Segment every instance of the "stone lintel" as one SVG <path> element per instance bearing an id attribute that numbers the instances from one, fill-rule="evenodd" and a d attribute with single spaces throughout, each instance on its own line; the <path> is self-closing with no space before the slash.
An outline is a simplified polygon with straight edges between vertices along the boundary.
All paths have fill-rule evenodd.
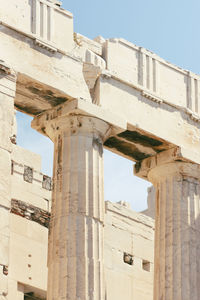
<path id="1" fill-rule="evenodd" d="M 39 115 L 35 117 L 31 124 L 32 128 L 36 129 L 36 130 L 45 135 L 48 135 L 45 130 L 46 126 L 49 126 L 50 121 L 56 124 L 59 119 L 62 123 L 62 119 L 73 115 L 90 116 L 106 122 L 112 126 L 113 126 L 113 130 L 121 131 L 126 129 L 127 125 L 126 121 L 117 115 L 114 114 L 109 111 L 102 108 L 85 100 L 81 98 L 77 98 L 61 105 L 59 105 L 54 108 L 44 112 Z"/>
<path id="2" fill-rule="evenodd" d="M 191 160 L 190 160 L 187 155 L 187 151 L 183 148 L 183 149 L 179 147 L 174 147 L 174 148 L 161 152 L 154 156 L 145 159 L 141 161 L 136 163 L 134 167 L 134 174 L 139 177 L 144 178 L 142 179 L 148 180 L 148 175 L 151 170 L 163 165 L 166 165 L 175 162 L 184 162 L 191 163 L 189 164 L 196 162 Z"/>

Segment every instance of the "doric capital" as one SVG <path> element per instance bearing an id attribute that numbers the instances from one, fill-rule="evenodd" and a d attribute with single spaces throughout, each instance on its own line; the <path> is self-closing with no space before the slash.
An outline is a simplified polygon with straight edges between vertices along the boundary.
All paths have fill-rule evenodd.
<path id="1" fill-rule="evenodd" d="M 95 117 L 83 115 L 77 115 L 73 114 L 75 115 L 67 115 L 58 117 L 53 119 L 54 120 L 48 120 L 47 118 L 46 122 L 41 123 L 36 126 L 33 125 L 32 127 L 38 130 L 39 125 L 40 127 L 40 131 L 42 130 L 45 135 L 49 137 L 52 141 L 59 135 L 70 136 L 74 135 L 88 136 L 92 135 L 94 138 L 101 139 L 101 142 L 103 142 L 109 134 L 110 130 L 110 126 L 104 121 Z"/>
<path id="2" fill-rule="evenodd" d="M 102 142 L 104 141 L 109 131 L 110 126 L 105 122 L 104 121 L 94 117 L 81 115 L 70 115 L 66 117 L 59 118 L 54 122 L 50 125 L 46 126 L 46 130 L 50 137 L 53 139 L 55 135 L 62 134 L 63 132 L 64 136 L 80 135 L 83 136 L 88 136 L 92 135 L 93 137 L 98 139 L 100 138 Z"/>
<path id="3" fill-rule="evenodd" d="M 155 185 L 160 182 L 166 180 L 166 178 L 168 178 L 172 177 L 179 181 L 179 180 L 186 179 L 190 181 L 200 181 L 200 165 L 191 163 L 189 162 L 185 162 L 173 161 L 175 162 L 165 163 L 167 164 L 158 165 L 154 168 L 151 169 L 148 173 L 148 180 L 154 184 Z"/>
<path id="4" fill-rule="evenodd" d="M 177 147 L 160 153 L 155 156 L 144 159 L 143 161 L 136 164 L 134 171 L 135 175 L 151 182 L 155 185 L 158 182 L 167 177 L 173 177 L 182 178 L 187 177 L 200 181 L 200 165 L 196 164 L 184 159 L 181 153 L 181 149 Z"/>
<path id="5" fill-rule="evenodd" d="M 39 115 L 35 116 L 34 120 L 32 121 L 31 126 L 42 134 L 48 137 L 53 140 L 55 139 L 53 138 L 62 132 L 66 134 L 75 134 L 78 132 L 82 134 L 96 133 L 101 136 L 103 141 L 111 134 L 111 131 L 118 130 L 123 130 L 127 128 L 127 124 L 125 120 L 110 112 L 103 109 L 99 106 L 89 102 L 83 99 L 74 99 L 69 101 L 54 108 L 44 112 Z"/>

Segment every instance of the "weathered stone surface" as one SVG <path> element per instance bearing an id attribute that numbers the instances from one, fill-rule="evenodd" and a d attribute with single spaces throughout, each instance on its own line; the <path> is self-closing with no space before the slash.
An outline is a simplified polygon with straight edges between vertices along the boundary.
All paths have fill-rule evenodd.
<path id="1" fill-rule="evenodd" d="M 41 159 L 40 155 L 37 154 L 27 150 L 23 148 L 18 145 L 13 145 L 12 150 L 13 148 L 12 152 L 11 157 L 14 162 L 24 166 L 25 165 L 30 167 L 39 172 L 41 171 Z"/>
<path id="2" fill-rule="evenodd" d="M 106 202 L 105 229 L 105 263 L 106 285 L 106 289 L 107 299 L 123 299 L 125 294 L 128 300 L 136 297 L 136 299 L 144 299 L 146 300 L 153 299 L 153 271 L 154 251 L 153 247 L 154 241 L 154 222 L 152 219 L 141 214 L 136 213 L 122 205 Z M 132 258 L 132 264 L 124 263 L 124 257 L 125 254 Z M 144 262 L 149 263 L 150 267 L 148 271 L 144 270 L 143 266 Z"/>
<path id="3" fill-rule="evenodd" d="M 10 263 L 9 256 L 10 234 L 9 213 L 11 197 L 11 157 L 12 145 L 11 140 L 13 135 L 14 119 L 14 100 L 16 85 L 15 81 L 16 81 L 15 73 L 13 71 L 5 62 L 1 60 L 0 63 L 0 264 L 2 273 L 0 275 L 0 282 L 1 280 L 0 289 L 0 293 L 3 300 L 7 299 L 8 289 L 8 285 L 9 263 Z"/>
<path id="4" fill-rule="evenodd" d="M 34 296 L 44 298 L 46 287 L 46 271 L 47 230 L 42 224 L 46 226 L 50 208 L 51 180 L 40 172 L 40 161 L 38 157 L 17 147 L 14 107 L 36 117 L 31 125 L 41 133 L 51 138 L 55 144 L 53 192 L 53 203 L 49 244 L 49 277 L 48 300 L 79 300 L 130 299 L 134 298 L 148 300 L 152 299 L 153 271 L 153 220 L 139 214 L 134 214 L 123 205 L 107 203 L 105 216 L 103 196 L 103 170 L 102 165 L 103 145 L 112 151 L 136 162 L 135 174 L 153 182 L 156 188 L 156 235 L 154 300 L 178 300 L 199 299 L 199 250 L 198 225 L 199 212 L 200 116 L 200 77 L 170 64 L 149 51 L 121 39 L 104 39 L 98 36 L 94 41 L 73 32 L 73 15 L 62 9 L 58 0 L 19 0 L 11 0 L 5 5 L 0 3 L 0 34 L 1 46 L 0 69 L 0 183 L 0 263 L 3 269 L 2 298 L 10 300 Z M 14 202 L 9 219 L 10 198 L 19 200 Z M 45 275 L 43 279 L 38 275 L 39 267 Z M 147 212 L 152 214 L 153 207 Z"/>
<path id="5" fill-rule="evenodd" d="M 46 211 L 36 207 L 32 205 L 30 205 L 25 202 L 23 202 L 19 200 L 12 199 L 11 204 L 11 213 L 18 215 L 27 219 L 35 222 L 39 224 L 48 228 L 49 226 L 50 217 L 50 213 Z"/>
<path id="6" fill-rule="evenodd" d="M 47 277 L 47 246 L 48 232 L 47 228 L 36 223 L 11 213 L 11 221 L 10 248 L 10 258 L 9 277 L 17 283 L 18 281 L 25 286 L 31 286 L 42 291 L 46 291 Z M 12 294 L 12 289 L 8 292 Z"/>
<path id="7" fill-rule="evenodd" d="M 41 42 L 46 43 L 50 51 L 50 47 L 64 51 L 70 51 L 72 48 L 74 43 L 73 40 L 73 15 L 65 10 L 61 9 L 58 5 L 52 5 L 55 4 L 59 4 L 59 1 L 53 1 L 34 0 L 29 4 L 28 0 L 21 0 L 17 6 L 15 0 L 10 0 L 7 6 L 2 6 L 0 14 L 0 19 L 1 23 L 11 28 L 15 28 L 25 36 L 30 36 L 32 39 L 41 41 Z M 55 30 L 60 27 L 64 30 Z"/>
<path id="8" fill-rule="evenodd" d="M 51 177 L 44 175 L 43 178 L 42 187 L 47 190 L 51 191 L 52 189 L 52 181 Z"/>
<path id="9" fill-rule="evenodd" d="M 158 300 L 162 298 L 165 300 L 178 299 L 184 300 L 189 299 L 199 299 L 200 295 L 200 291 L 198 283 L 199 273 L 200 270 L 198 261 L 200 245 L 199 242 L 199 197 L 200 167 L 199 165 L 174 159 L 174 156 L 169 157 L 169 152 L 162 152 L 158 157 L 150 158 L 142 162 L 140 169 L 136 174 L 141 175 L 146 170 L 148 179 L 154 184 L 156 190 L 155 239 L 155 261 L 154 294 L 154 299 Z"/>
<path id="10" fill-rule="evenodd" d="M 14 93 L 12 92 L 9 91 L 11 90 L 5 91 L 2 90 L 1 85 L 2 83 L 3 86 L 9 82 L 3 78 L 3 80 L 1 80 L 1 74 L 0 77 L 0 121 L 1 131 L 0 148 L 8 151 L 11 152 L 12 146 L 10 138 L 13 136 L 12 131 L 14 116 L 14 100 L 12 96 L 10 94 Z M 7 96 L 6 92 L 7 93 L 9 94 Z"/>
<path id="11" fill-rule="evenodd" d="M 32 183 L 33 179 L 33 169 L 28 166 L 24 166 L 24 171 L 23 178 L 24 176 L 24 181 L 31 183 Z"/>
<path id="12" fill-rule="evenodd" d="M 11 155 L 12 159 L 11 170 L 11 175 L 12 173 L 11 180 L 12 185 L 11 192 L 11 198 L 20 200 L 25 202 L 30 205 L 33 205 L 41 209 L 49 212 L 51 205 L 51 193 L 50 184 L 52 188 L 51 178 L 45 175 L 40 172 L 41 168 L 41 160 L 40 156 L 36 154 L 22 148 L 16 145 L 12 145 L 14 150 Z M 32 175 L 32 183 L 28 182 L 24 180 L 24 172 L 25 166 L 33 170 Z M 46 181 L 46 180 L 48 180 L 48 185 Z"/>
<path id="13" fill-rule="evenodd" d="M 11 164 L 10 153 L 7 151 L 3 149 L 0 149 L 0 191 L 1 189 L 0 198 L 0 204 L 6 207 L 10 207 L 11 185 L 10 187 L 11 181 L 11 177 L 10 179 L 11 173 Z"/>
<path id="14" fill-rule="evenodd" d="M 104 261 L 103 246 L 104 214 L 103 185 L 103 139 L 109 127 L 105 122 L 94 118 L 83 116 L 71 116 L 54 119 L 46 125 L 45 132 L 49 135 L 54 142 L 55 148 L 55 153 L 54 166 L 55 170 L 53 179 L 54 183 L 52 213 L 51 217 L 49 243 L 48 256 L 48 267 L 49 271 L 47 295 L 49 299 L 90 299 L 90 298 L 102 300 L 105 298 L 104 276 L 103 265 Z M 56 124 L 55 130 L 51 130 L 53 125 Z M 40 126 L 45 126 L 41 121 Z M 59 271 L 55 274 L 55 269 Z"/>

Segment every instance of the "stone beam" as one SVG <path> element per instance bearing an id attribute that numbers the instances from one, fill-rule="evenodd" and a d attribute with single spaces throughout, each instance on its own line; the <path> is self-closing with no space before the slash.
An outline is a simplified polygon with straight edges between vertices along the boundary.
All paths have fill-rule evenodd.
<path id="1" fill-rule="evenodd" d="M 199 163 L 200 140 L 200 117 L 199 103 L 200 99 L 199 88 L 200 76 L 181 69 L 165 61 L 149 51 L 122 39 L 109 39 L 97 38 L 93 41 L 73 32 L 73 18 L 72 14 L 62 9 L 55 1 L 37 0 L 31 0 L 29 6 L 26 0 L 21 0 L 19 5 L 15 6 L 15 0 L 10 0 L 8 7 L 4 5 L 0 13 L 0 33 L 2 53 L 2 60 L 10 63 L 17 72 L 17 91 L 15 99 L 16 108 L 31 115 L 37 115 L 62 103 L 78 98 L 82 98 L 89 102 L 101 107 L 107 115 L 111 112 L 119 116 L 128 124 L 125 132 L 120 132 L 120 136 L 115 134 L 105 145 L 110 150 L 134 161 L 140 161 L 148 157 L 177 146 L 182 148 L 188 160 Z"/>
<path id="2" fill-rule="evenodd" d="M 124 119 L 120 117 L 120 116 L 103 109 L 103 108 L 80 98 L 78 98 L 62 104 L 41 114 L 36 116 L 32 121 L 31 126 L 42 134 L 48 136 L 45 128 L 49 126 L 49 122 L 56 122 L 57 118 L 66 118 L 72 115 L 82 115 L 94 117 L 102 120 L 110 124 L 110 128 L 109 135 L 112 134 L 126 130 L 127 124 Z M 54 130 L 53 126 L 51 130 Z M 43 124 L 43 126 L 40 125 Z"/>
<path id="3" fill-rule="evenodd" d="M 142 93 L 143 87 L 139 89 L 126 83 L 111 75 L 110 77 L 102 74 L 99 79 L 96 90 L 96 94 L 99 98 L 95 102 L 103 108 L 114 112 L 120 114 L 121 118 L 124 118 L 128 124 L 127 129 L 130 131 L 136 131 L 141 134 L 145 138 L 152 138 L 157 143 L 164 146 L 163 147 L 162 151 L 177 146 L 181 148 L 187 156 L 187 159 L 195 162 L 200 163 L 199 155 L 200 149 L 200 122 L 189 115 L 184 107 L 174 107 L 169 103 L 161 102 L 159 103 L 148 98 Z M 110 149 L 115 151 L 116 145 L 112 144 L 112 140 L 110 144 Z M 136 143 L 142 145 L 142 140 L 141 144 L 138 138 Z M 159 149 L 154 149 L 158 154 Z M 143 160 L 142 156 L 140 159 L 134 159 L 137 160 Z M 134 134 L 132 138 L 134 141 Z"/>
<path id="4" fill-rule="evenodd" d="M 1 55 L 0 59 L 10 64 L 18 74 L 17 79 L 17 92 L 15 102 L 17 108 L 31 115 L 35 115 L 56 105 L 73 98 L 82 97 L 91 102 L 91 96 L 86 82 L 85 81 L 83 71 L 83 60 L 85 48 L 77 53 L 77 44 L 74 40 L 73 21 L 73 15 L 65 10 L 59 7 L 57 1 L 33 0 L 28 4 L 26 0 L 20 0 L 17 6 L 15 0 L 10 0 L 8 5 L 0 5 L 0 25 Z"/>
<path id="5" fill-rule="evenodd" d="M 199 263 L 200 247 L 199 236 L 200 208 L 200 165 L 189 162 L 182 157 L 180 149 L 175 149 L 161 153 L 156 156 L 146 159 L 135 166 L 135 174 L 152 182 L 156 190 L 155 230 L 154 283 L 154 300 L 178 300 L 199 299 L 200 295 L 199 280 L 200 267 Z"/>

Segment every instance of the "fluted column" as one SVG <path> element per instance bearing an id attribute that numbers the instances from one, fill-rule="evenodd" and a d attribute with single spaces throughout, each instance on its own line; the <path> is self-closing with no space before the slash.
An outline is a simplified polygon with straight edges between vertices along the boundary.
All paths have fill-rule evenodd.
<path id="1" fill-rule="evenodd" d="M 49 121 L 45 129 L 46 133 L 52 138 L 55 148 L 54 152 L 53 199 L 49 239 L 48 260 L 48 300 L 105 300 L 105 295 L 104 288 L 103 247 L 104 215 L 103 176 L 103 139 L 108 129 L 108 125 L 105 122 L 95 118 L 83 116 L 68 116 L 64 118 L 57 118 L 57 120 Z"/>
<path id="2" fill-rule="evenodd" d="M 189 162 L 171 161 L 163 161 L 164 154 L 159 158 L 148 159 L 146 165 L 149 169 L 147 173 L 147 177 L 154 185 L 156 189 L 156 209 L 155 232 L 155 253 L 154 284 L 154 300 L 200 300 L 200 205 L 200 166 Z"/>

